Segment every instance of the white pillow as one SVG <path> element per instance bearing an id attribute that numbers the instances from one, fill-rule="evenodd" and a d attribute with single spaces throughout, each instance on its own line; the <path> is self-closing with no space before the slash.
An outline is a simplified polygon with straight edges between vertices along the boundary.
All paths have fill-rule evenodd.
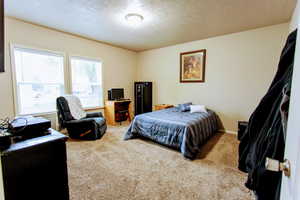
<path id="1" fill-rule="evenodd" d="M 200 112 L 208 113 L 205 106 L 203 105 L 191 105 L 190 107 L 190 111 L 191 113 Z"/>

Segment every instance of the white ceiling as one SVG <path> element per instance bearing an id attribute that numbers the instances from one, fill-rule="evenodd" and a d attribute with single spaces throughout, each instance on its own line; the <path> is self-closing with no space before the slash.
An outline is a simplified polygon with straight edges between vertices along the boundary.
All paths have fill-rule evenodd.
<path id="1" fill-rule="evenodd" d="M 24 20 L 33 23 L 42 25 L 62 31 L 72 33 L 132 50 L 139 51 L 167 46 L 190 41 L 198 40 L 215 36 L 242 31 L 265 26 L 277 24 L 289 21 L 297 0 L 5 0 L 6 15 Z M 142 24 L 134 27 L 127 24 L 124 18 L 125 15 L 132 12 L 140 14 L 144 16 L 144 20 Z"/>

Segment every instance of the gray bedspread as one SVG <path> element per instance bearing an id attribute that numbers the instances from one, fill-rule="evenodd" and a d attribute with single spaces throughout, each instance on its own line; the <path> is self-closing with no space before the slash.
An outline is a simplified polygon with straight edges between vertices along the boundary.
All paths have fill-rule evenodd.
<path id="1" fill-rule="evenodd" d="M 201 145 L 210 137 L 217 132 L 218 128 L 218 118 L 216 114 L 212 111 L 208 109 L 208 113 L 198 113 L 182 112 L 176 107 L 172 108 L 139 115 L 135 117 L 125 135 L 124 139 L 126 140 L 142 136 L 150 139 L 164 145 L 180 150 L 184 157 L 191 159 L 195 158 L 199 152 Z"/>

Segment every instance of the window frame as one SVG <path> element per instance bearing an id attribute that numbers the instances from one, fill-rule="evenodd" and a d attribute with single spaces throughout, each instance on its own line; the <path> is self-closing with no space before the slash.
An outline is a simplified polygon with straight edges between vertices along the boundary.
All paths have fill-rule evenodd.
<path id="1" fill-rule="evenodd" d="M 73 90 L 72 69 L 72 59 L 79 59 L 89 61 L 99 62 L 101 65 L 101 70 L 100 68 L 101 75 L 100 73 L 101 78 L 101 82 L 100 82 L 102 89 L 102 97 L 100 100 L 100 106 L 92 107 L 83 107 L 84 110 L 89 111 L 101 109 L 104 109 L 104 92 L 105 86 L 104 88 L 103 73 L 103 60 L 99 58 L 95 58 L 86 56 L 74 55 L 68 55 L 68 65 L 69 73 L 68 71 L 69 79 L 69 87 L 70 91 L 69 91 L 72 95 Z"/>
<path id="2" fill-rule="evenodd" d="M 29 115 L 36 116 L 56 114 L 57 110 L 46 112 L 39 112 L 35 113 L 21 114 L 19 106 L 20 106 L 19 92 L 17 90 L 16 68 L 15 59 L 15 55 L 14 50 L 17 48 L 22 49 L 26 49 L 38 52 L 45 52 L 45 54 L 62 56 L 63 58 L 64 85 L 65 94 L 72 94 L 72 73 L 71 58 L 77 58 L 89 61 L 95 61 L 101 63 L 101 77 L 102 95 L 102 99 L 100 99 L 101 106 L 94 107 L 90 107 L 82 108 L 86 111 L 92 111 L 97 110 L 104 109 L 104 97 L 105 99 L 104 93 L 105 89 L 103 71 L 104 73 L 104 62 L 102 58 L 98 58 L 79 55 L 69 54 L 65 51 L 61 51 L 51 50 L 43 48 L 35 47 L 27 45 L 22 45 L 14 43 L 9 43 L 9 47 L 11 70 L 13 95 L 12 100 L 13 98 L 14 110 L 14 114 L 18 116 L 24 116 Z"/>
<path id="3" fill-rule="evenodd" d="M 57 112 L 56 110 L 47 112 L 35 112 L 23 114 L 20 113 L 20 102 L 19 93 L 17 85 L 17 79 L 16 74 L 17 74 L 16 70 L 15 55 L 15 49 L 21 49 L 28 50 L 34 52 L 40 53 L 45 55 L 50 54 L 48 55 L 53 55 L 62 56 L 63 60 L 63 65 L 64 77 L 63 75 L 64 81 L 64 88 L 65 94 L 68 93 L 68 82 L 66 74 L 68 73 L 67 70 L 67 54 L 64 52 L 56 51 L 40 48 L 10 43 L 10 58 L 12 69 L 12 75 L 13 97 L 14 111 L 15 115 L 21 116 L 25 116 L 29 115 L 36 116 L 44 115 L 53 114 Z"/>

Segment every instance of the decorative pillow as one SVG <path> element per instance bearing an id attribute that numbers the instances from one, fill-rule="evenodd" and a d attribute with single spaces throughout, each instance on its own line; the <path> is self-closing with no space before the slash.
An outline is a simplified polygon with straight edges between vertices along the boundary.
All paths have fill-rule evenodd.
<path id="1" fill-rule="evenodd" d="M 207 113 L 207 110 L 205 106 L 203 105 L 190 105 L 190 112 L 193 113 L 198 112 L 202 112 Z"/>
<path id="2" fill-rule="evenodd" d="M 189 103 L 179 104 L 178 106 L 181 112 L 185 112 L 190 111 L 190 106 L 193 104 L 191 102 L 187 102 Z"/>

